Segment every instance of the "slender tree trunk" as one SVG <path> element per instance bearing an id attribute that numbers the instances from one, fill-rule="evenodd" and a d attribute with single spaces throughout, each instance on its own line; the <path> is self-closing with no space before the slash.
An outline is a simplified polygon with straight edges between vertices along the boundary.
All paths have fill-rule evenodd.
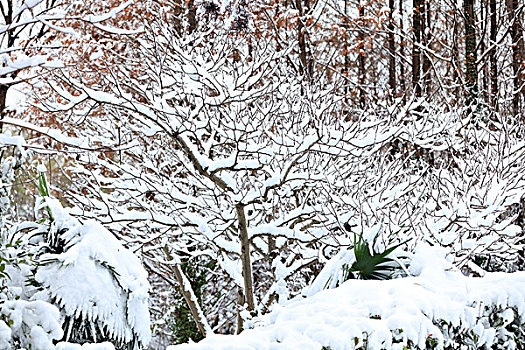
<path id="1" fill-rule="evenodd" d="M 365 87 L 364 87 L 366 75 L 365 68 L 365 50 L 364 33 L 364 7 L 359 0 L 358 2 L 359 20 L 358 41 L 359 49 L 358 58 L 359 80 L 359 89 L 360 93 L 359 98 L 359 103 L 361 108 L 365 108 Z"/>
<path id="2" fill-rule="evenodd" d="M 395 45 L 395 39 L 394 26 L 393 13 L 395 9 L 394 6 L 394 0 L 389 0 L 389 10 L 388 29 L 389 55 L 390 53 L 389 62 L 389 76 L 390 96 L 394 99 L 396 92 L 396 63 L 395 56 L 396 52 Z"/>
<path id="3" fill-rule="evenodd" d="M 466 99 L 467 105 L 472 105 L 476 103 L 478 92 L 477 56 L 476 47 L 476 39 L 475 16 L 474 8 L 475 6 L 475 0 L 464 0 L 465 32 L 465 50 L 466 72 Z"/>
<path id="4" fill-rule="evenodd" d="M 513 111 L 514 116 L 518 116 L 520 112 L 520 98 L 524 91 L 523 82 L 524 84 L 524 79 L 523 75 L 524 69 L 523 65 L 524 61 L 524 44 L 523 31 L 521 21 L 521 14 L 523 10 L 523 5 L 520 0 L 511 0 L 511 16 L 512 24 L 510 33 L 512 41 L 512 63 L 514 79 Z"/>
<path id="5" fill-rule="evenodd" d="M 344 41 L 345 45 L 344 50 L 344 60 L 343 75 L 345 80 L 349 77 L 350 67 L 349 47 L 350 47 L 348 40 L 349 36 L 349 27 L 348 22 L 349 24 L 348 13 L 348 0 L 345 0 L 344 5 L 344 14 L 345 12 L 344 23 L 345 32 Z M 348 97 L 350 92 L 349 89 L 349 85 L 347 81 L 345 81 L 345 105 L 348 105 Z"/>
<path id="6" fill-rule="evenodd" d="M 402 37 L 401 40 L 399 47 L 399 54 L 402 59 L 401 61 L 400 59 L 400 76 L 399 74 L 400 80 L 400 87 L 402 95 L 403 103 L 407 102 L 406 101 L 406 92 L 405 71 L 405 67 L 403 59 L 404 59 L 405 55 L 405 42 Z M 400 23 L 400 27 L 401 33 L 404 33 L 404 23 L 403 19 L 404 17 L 403 12 L 404 14 L 403 7 L 403 0 L 399 0 Z"/>
<path id="7" fill-rule="evenodd" d="M 416 97 L 421 97 L 422 95 L 420 63 L 421 63 L 421 50 L 419 45 L 421 44 L 421 26 L 422 28 L 421 14 L 423 10 L 422 4 L 422 0 L 413 0 L 413 41 L 412 64 L 412 83 L 414 92 Z"/>
<path id="8" fill-rule="evenodd" d="M 169 262 L 174 262 L 176 263 L 169 265 L 176 278 L 179 285 L 180 289 L 187 304 L 193 319 L 196 324 L 198 329 L 201 334 L 205 337 L 213 332 L 207 321 L 195 295 L 189 281 L 182 270 L 179 262 L 175 262 L 175 261 L 173 257 L 169 251 L 167 246 L 163 246 L 163 250 Z"/>
<path id="9" fill-rule="evenodd" d="M 180 36 L 182 33 L 183 28 L 182 19 L 184 11 L 184 1 L 182 0 L 178 0 L 173 2 L 172 10 L 173 14 L 173 24 L 175 32 Z"/>
<path id="10" fill-rule="evenodd" d="M 247 305 L 247 311 L 254 311 L 254 305 L 253 284 L 250 251 L 250 245 L 247 228 L 247 222 L 244 210 L 244 204 L 240 203 L 236 205 L 236 209 L 239 226 L 239 235 L 241 243 L 241 256 L 242 270 L 244 285 L 244 296 L 238 299 L 243 303 L 239 306 L 242 308 L 245 302 Z M 239 317 L 237 322 L 240 322 L 241 326 L 237 331 L 242 331 L 242 321 Z"/>
<path id="11" fill-rule="evenodd" d="M 6 111 L 6 102 L 7 92 L 10 86 L 6 85 L 0 85 L 0 120 L 1 120 L 5 117 Z M 0 134 L 3 130 L 3 123 L 0 123 Z"/>
<path id="12" fill-rule="evenodd" d="M 459 101 L 462 92 L 461 87 L 460 75 L 461 67 L 459 49 L 458 41 L 459 37 L 459 25 L 458 14 L 459 10 L 456 5 L 453 10 L 453 28 L 451 40 L 452 42 L 451 52 L 453 73 L 452 75 L 453 83 L 455 87 L 454 96 L 455 94 L 456 101 Z"/>
<path id="13" fill-rule="evenodd" d="M 13 5 L 14 5 L 12 0 L 5 2 L 6 9 L 3 5 L 1 11 L 3 19 L 5 25 L 8 26 L 13 23 Z M 7 92 L 10 86 L 1 84 L 0 87 L 0 120 L 4 118 L 6 113 L 6 102 Z M 14 46 L 16 38 L 15 38 L 13 30 L 9 30 L 7 34 L 7 48 L 11 48 Z M 3 123 L 0 123 L 0 133 L 3 132 Z"/>
<path id="14" fill-rule="evenodd" d="M 490 0 L 489 8 L 490 14 L 490 43 L 489 41 L 490 49 L 489 57 L 490 65 L 490 82 L 491 87 L 490 96 L 490 102 L 494 113 L 497 113 L 498 109 L 498 72 L 496 52 L 497 28 L 497 0 Z"/>
<path id="15" fill-rule="evenodd" d="M 481 31 L 481 35 L 479 38 L 480 42 L 479 47 L 480 52 L 484 53 L 487 49 L 486 40 L 486 35 L 488 26 L 489 18 L 488 12 L 490 11 L 488 1 L 481 1 L 480 6 L 480 15 L 479 19 L 476 19 L 476 22 L 483 23 L 484 28 Z M 483 100 L 490 104 L 490 92 L 489 83 L 490 67 L 488 63 L 483 61 L 481 69 L 483 70 L 482 79 L 482 85 L 481 92 L 483 96 Z"/>
<path id="16" fill-rule="evenodd" d="M 303 0 L 295 0 L 295 4 L 299 15 L 298 28 L 298 35 L 299 53 L 300 65 L 299 69 L 301 74 L 306 75 L 309 80 L 311 77 L 311 68 L 310 58 L 308 54 L 307 42 L 307 38 L 306 27 L 304 22 L 306 14 L 308 10 L 308 3 L 306 0 L 303 7 Z"/>
<path id="17" fill-rule="evenodd" d="M 429 48 L 430 44 L 430 28 L 431 22 L 429 2 L 428 0 L 423 0 L 421 7 L 421 31 L 422 41 L 425 48 Z M 429 56 L 426 52 L 422 52 L 422 75 L 424 83 L 424 92 L 427 96 L 430 92 L 431 80 L 430 69 L 431 65 Z"/>

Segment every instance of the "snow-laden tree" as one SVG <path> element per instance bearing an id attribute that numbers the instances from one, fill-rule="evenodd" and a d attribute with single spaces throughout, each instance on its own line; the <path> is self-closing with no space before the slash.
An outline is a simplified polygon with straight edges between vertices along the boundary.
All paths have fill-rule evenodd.
<path id="1" fill-rule="evenodd" d="M 78 214 L 101 218 L 141 247 L 154 265 L 172 272 L 183 291 L 203 334 L 210 330 L 181 271 L 179 259 L 210 257 L 220 268 L 220 288 L 227 286 L 238 290 L 238 296 L 228 294 L 225 301 L 234 301 L 249 311 L 262 311 L 278 298 L 283 301 L 300 291 L 301 281 L 310 279 L 310 268 L 319 261 L 323 245 L 349 244 L 344 235 L 337 244 L 331 235 L 340 228 L 326 204 L 325 184 L 332 181 L 327 172 L 335 173 L 333 160 L 349 153 L 341 149 L 342 140 L 350 138 L 360 128 L 350 128 L 333 112 L 339 107 L 331 85 L 311 84 L 290 73 L 287 68 L 289 49 L 276 50 L 267 39 L 256 38 L 252 33 L 214 27 L 180 37 L 171 24 L 171 17 L 159 16 L 147 23 L 144 33 L 131 38 L 134 49 L 124 64 L 115 66 L 93 79 L 85 80 L 76 68 L 59 74 L 50 85 L 64 103 L 47 102 L 44 107 L 50 111 L 66 111 L 69 118 L 64 125 L 74 130 L 76 121 L 81 119 L 92 140 L 103 142 L 118 140 L 123 146 L 118 150 L 79 156 L 78 166 L 70 169 L 86 181 L 72 197 L 78 207 Z M 228 307 L 209 317 L 217 329 L 231 316 L 232 308 Z M 91 195 L 88 203 L 80 193 Z M 97 117 L 85 115 L 92 110 Z"/>
<path id="2" fill-rule="evenodd" d="M 23 186 L 22 182 L 29 179 L 22 164 L 57 152 L 57 149 L 51 150 L 50 145 L 56 146 L 57 135 L 46 129 L 27 128 L 26 120 L 30 120 L 39 124 L 49 124 L 47 119 L 40 116 L 30 107 L 29 86 L 34 84 L 38 85 L 43 73 L 37 68 L 58 69 L 63 66 L 63 57 L 57 57 L 58 50 L 69 43 L 63 38 L 68 38 L 70 42 L 79 36 L 78 28 L 81 23 L 85 27 L 100 27 L 100 22 L 106 21 L 125 9 L 130 4 L 125 2 L 116 6 L 111 5 L 104 8 L 86 8 L 87 4 L 58 0 L 1 0 L 0 5 L 0 161 L 2 165 L 1 175 L 0 196 L 1 200 L 0 213 L 4 214 L 16 206 L 17 212 L 25 214 L 32 210 L 24 195 L 13 193 L 16 197 L 16 202 L 9 207 L 5 201 L 15 182 L 20 190 Z M 71 146 L 66 139 L 61 138 L 61 148 Z M 103 30 L 112 30 L 111 26 L 105 26 Z M 38 154 L 28 152 L 33 149 Z M 25 140 L 20 136 L 29 136 Z M 13 181 L 15 172 L 17 181 Z M 4 221 L 8 215 L 2 215 Z M 30 153 L 34 157 L 27 157 Z M 25 141 L 31 138 L 31 142 Z"/>

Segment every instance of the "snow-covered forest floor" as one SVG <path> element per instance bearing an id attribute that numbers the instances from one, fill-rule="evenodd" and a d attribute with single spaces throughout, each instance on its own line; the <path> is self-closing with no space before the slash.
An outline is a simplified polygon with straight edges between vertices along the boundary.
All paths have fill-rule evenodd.
<path id="1" fill-rule="evenodd" d="M 184 0 L 0 0 L 0 349 L 62 350 L 305 349 L 525 349 L 525 2 L 517 0 L 410 0 Z"/>

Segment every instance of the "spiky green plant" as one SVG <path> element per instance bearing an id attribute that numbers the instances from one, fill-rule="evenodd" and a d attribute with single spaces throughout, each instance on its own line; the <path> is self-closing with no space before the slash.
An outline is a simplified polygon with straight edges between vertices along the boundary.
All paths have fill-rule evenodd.
<path id="1" fill-rule="evenodd" d="M 369 280 L 373 279 L 378 280 L 390 279 L 395 271 L 400 267 L 392 265 L 393 259 L 388 257 L 394 250 L 403 244 L 405 244 L 407 241 L 398 244 L 386 249 L 382 252 L 376 252 L 370 249 L 369 243 L 360 235 L 358 240 L 354 234 L 354 249 L 355 261 L 350 267 L 346 267 L 345 276 L 345 280 L 352 278 L 357 274 L 360 279 Z"/>
<path id="2" fill-rule="evenodd" d="M 39 172 L 38 179 L 38 188 L 40 192 L 42 198 L 50 197 L 50 194 L 46 179 L 45 174 L 44 172 Z M 51 209 L 49 207 L 45 207 L 49 215 L 51 221 L 55 221 L 54 220 Z"/>

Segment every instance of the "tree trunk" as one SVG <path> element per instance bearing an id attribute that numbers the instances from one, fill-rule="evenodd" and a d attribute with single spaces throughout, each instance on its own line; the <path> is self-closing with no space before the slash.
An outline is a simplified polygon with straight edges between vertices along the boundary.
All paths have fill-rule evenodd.
<path id="1" fill-rule="evenodd" d="M 478 90 L 477 79 L 478 81 L 477 66 L 476 37 L 475 18 L 474 5 L 475 7 L 475 0 L 464 0 L 465 31 L 465 50 L 466 72 L 466 100 L 468 107 L 476 103 Z"/>
<path id="2" fill-rule="evenodd" d="M 423 10 L 422 4 L 422 0 L 413 0 L 413 41 L 412 64 L 412 83 L 414 92 L 416 97 L 421 97 L 422 95 L 420 64 L 421 60 L 421 50 L 419 45 L 421 44 L 421 13 Z"/>
<path id="3" fill-rule="evenodd" d="M 179 262 L 175 261 L 173 257 L 169 251 L 167 246 L 163 246 L 163 250 L 168 260 L 175 263 L 170 265 L 169 265 L 176 278 L 180 288 L 180 290 L 187 304 L 193 319 L 197 326 L 201 334 L 205 337 L 213 332 L 207 321 L 190 284 L 183 271 L 182 270 Z"/>
<path id="4" fill-rule="evenodd" d="M 390 96 L 394 99 L 396 92 L 396 69 L 395 64 L 396 66 L 395 53 L 396 55 L 395 48 L 395 37 L 394 28 L 393 13 L 395 9 L 394 6 L 394 0 L 389 0 L 389 10 L 388 29 L 389 55 L 390 53 L 389 62 L 389 76 Z"/>
<path id="5" fill-rule="evenodd" d="M 485 53 L 487 49 L 485 36 L 487 32 L 489 17 L 487 14 L 489 10 L 488 9 L 489 4 L 485 1 L 481 1 L 480 5 L 479 18 L 475 19 L 477 23 L 483 23 L 484 28 L 480 31 L 479 44 L 479 52 Z M 481 85 L 480 95 L 482 95 L 484 100 L 487 104 L 490 103 L 489 79 L 488 78 L 490 74 L 489 72 L 490 68 L 486 62 L 483 62 L 480 68 L 483 72 L 481 80 L 482 87 Z"/>
<path id="6" fill-rule="evenodd" d="M 189 0 L 188 3 L 187 16 L 189 27 L 189 32 L 191 33 L 195 31 L 197 27 L 196 14 L 196 8 L 194 0 Z"/>
<path id="7" fill-rule="evenodd" d="M 429 48 L 430 44 L 430 28 L 431 22 L 429 0 L 423 0 L 423 3 L 419 6 L 421 6 L 421 29 L 422 41 L 425 48 Z M 427 96 L 430 92 L 431 81 L 430 70 L 431 65 L 429 57 L 427 53 L 423 51 L 422 56 L 422 75 L 424 83 L 424 92 Z"/>
<path id="8" fill-rule="evenodd" d="M 358 39 L 358 45 L 359 49 L 358 56 L 359 81 L 359 89 L 360 93 L 359 98 L 359 103 L 361 108 L 365 108 L 365 86 L 364 88 L 366 74 L 365 69 L 365 65 L 364 36 L 364 6 L 358 1 L 359 20 Z"/>
<path id="9" fill-rule="evenodd" d="M 497 28 L 497 13 L 496 0 L 490 0 L 489 8 L 490 14 L 490 43 L 489 41 L 490 49 L 489 57 L 490 65 L 490 83 L 491 87 L 490 96 L 490 103 L 493 110 L 493 113 L 497 113 L 498 109 L 498 72 L 496 52 Z"/>
<path id="10" fill-rule="evenodd" d="M 459 24 L 458 15 L 459 9 L 455 6 L 453 12 L 453 19 L 452 44 L 451 50 L 452 64 L 452 70 L 453 68 L 452 76 L 452 80 L 455 87 L 454 92 L 456 103 L 459 101 L 462 92 L 461 87 L 462 83 L 460 77 L 461 66 L 458 41 L 459 39 Z"/>
<path id="11" fill-rule="evenodd" d="M 10 86 L 1 84 L 0 87 L 0 121 L 5 117 L 6 102 L 7 92 Z M 2 11 L 1 11 L 5 26 L 12 24 L 13 6 L 13 1 L 6 1 L 8 2 L 4 5 L 8 8 L 5 9 L 2 5 Z M 7 34 L 7 48 L 13 47 L 15 42 L 15 37 L 13 33 L 13 30 L 9 30 Z M 0 133 L 3 132 L 3 123 L 0 123 Z"/>
<path id="12" fill-rule="evenodd" d="M 173 8 L 172 6 L 173 16 L 173 26 L 175 31 L 179 36 L 182 35 L 183 26 L 182 22 L 182 18 L 184 11 L 184 9 L 183 4 L 184 4 L 183 0 L 178 0 L 173 2 Z"/>
<path id="13" fill-rule="evenodd" d="M 520 112 L 520 98 L 524 91 L 523 86 L 524 79 L 523 74 L 524 47 L 523 30 L 521 26 L 521 14 L 523 10 L 523 4 L 520 9 L 520 0 L 511 0 L 511 16 L 512 24 L 510 33 L 512 41 L 512 63 L 514 78 L 513 110 L 514 116 L 518 116 Z"/>
<path id="14" fill-rule="evenodd" d="M 239 235 L 241 243 L 241 255 L 242 271 L 244 283 L 244 298 L 239 298 L 242 302 L 241 309 L 246 302 L 248 311 L 253 311 L 254 308 L 253 284 L 249 240 L 247 228 L 247 223 L 244 210 L 244 204 L 240 203 L 236 205 L 236 209 L 239 226 Z M 239 332 L 242 328 L 241 326 L 238 330 Z"/>
<path id="15" fill-rule="evenodd" d="M 0 85 L 0 120 L 2 120 L 5 116 L 6 110 L 6 102 L 7 92 L 10 86 L 6 85 Z M 0 133 L 4 132 L 3 131 L 3 123 L 0 123 Z"/>
<path id="16" fill-rule="evenodd" d="M 300 69 L 300 73 L 304 75 L 309 79 L 311 78 L 311 67 L 310 60 L 308 56 L 307 44 L 306 33 L 306 27 L 304 22 L 306 13 L 308 9 L 308 4 L 306 1 L 304 8 L 303 5 L 302 0 L 296 0 L 295 2 L 296 8 L 298 12 L 299 17 L 298 24 L 298 41 L 299 49 Z"/>
<path id="17" fill-rule="evenodd" d="M 348 41 L 349 35 L 348 3 L 349 0 L 345 0 L 344 5 L 344 14 L 345 12 L 344 23 L 345 32 L 344 41 L 345 45 L 344 52 L 344 63 L 343 72 L 344 80 L 348 78 L 350 74 L 350 64 L 349 49 L 350 45 Z M 350 92 L 349 90 L 349 86 L 348 82 L 345 82 L 345 105 L 348 105 L 348 97 Z"/>
<path id="18" fill-rule="evenodd" d="M 407 102 L 406 101 L 406 93 L 405 70 L 404 60 L 405 54 L 404 50 L 405 44 L 405 42 L 402 37 L 401 40 L 399 47 L 399 54 L 401 58 L 400 63 L 400 87 L 402 95 L 403 103 Z M 404 33 L 403 8 L 403 0 L 399 0 L 400 23 L 400 29 L 401 33 Z"/>

